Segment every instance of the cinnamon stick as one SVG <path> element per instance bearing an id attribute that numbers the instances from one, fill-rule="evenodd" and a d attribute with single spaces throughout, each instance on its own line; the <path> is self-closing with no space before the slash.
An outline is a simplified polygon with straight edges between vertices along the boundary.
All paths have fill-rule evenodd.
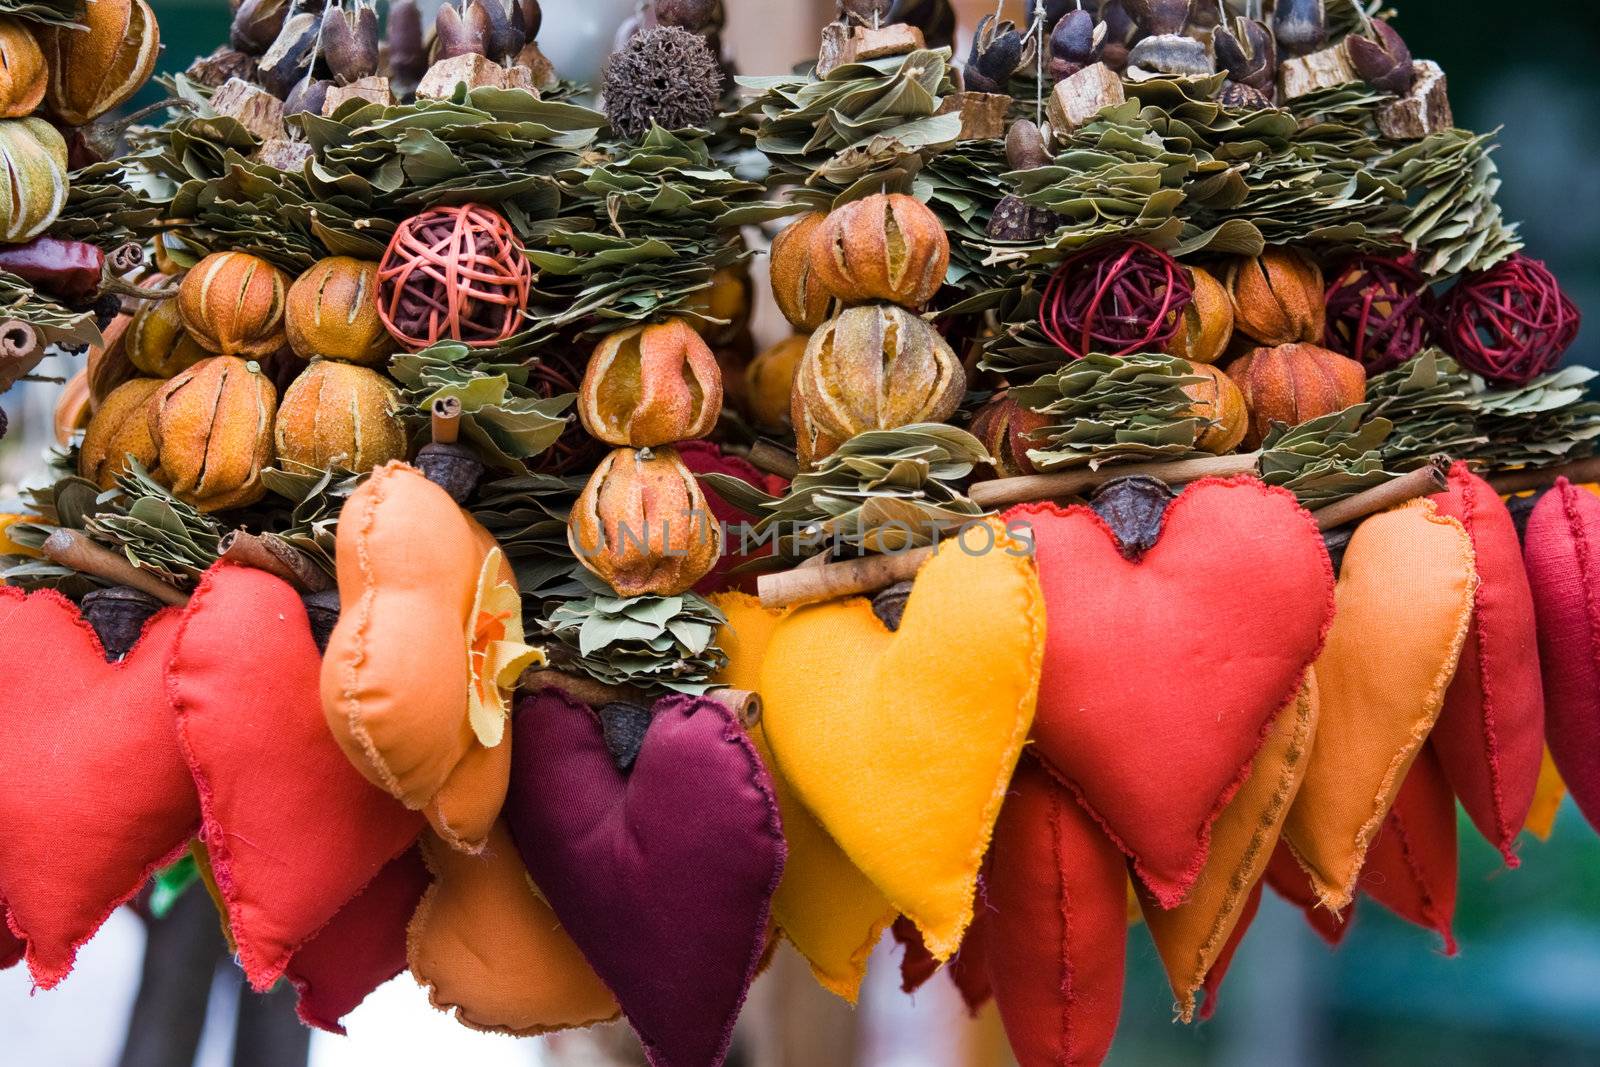
<path id="1" fill-rule="evenodd" d="M 319 593 L 331 588 L 332 583 L 325 571 L 299 550 L 276 534 L 254 534 L 242 529 L 237 529 L 223 536 L 219 542 L 219 558 L 264 571 L 282 579 L 302 594 Z"/>
<path id="2" fill-rule="evenodd" d="M 454 397 L 443 397 L 434 401 L 431 411 L 431 429 L 432 441 L 437 444 L 455 444 L 459 438 L 460 422 L 462 415 L 462 407 L 459 399 Z"/>
<path id="3" fill-rule="evenodd" d="M 1208 477 L 1223 477 L 1255 473 L 1259 453 L 1247 453 L 1238 455 L 1210 456 L 1193 459 L 1136 464 L 1114 464 L 1094 470 L 1086 469 L 1000 479 L 975 483 L 967 494 L 974 502 L 987 509 L 996 509 L 1019 503 L 1081 495 L 1113 479 L 1136 476 L 1151 477 L 1172 485 L 1182 484 Z"/>
<path id="4" fill-rule="evenodd" d="M 143 568 L 136 567 L 124 557 L 96 543 L 78 530 L 58 529 L 49 536 L 41 547 L 42 554 L 50 560 L 79 572 L 103 579 L 115 585 L 129 586 L 155 597 L 166 604 L 180 606 L 188 603 L 189 595 Z"/>
<path id="5" fill-rule="evenodd" d="M 13 319 L 0 322 L 0 393 L 4 392 L 35 368 L 43 357 L 45 348 L 40 344 L 37 331 L 29 324 L 20 320 Z"/>
<path id="6" fill-rule="evenodd" d="M 799 473 L 799 467 L 796 457 L 778 445 L 763 439 L 751 446 L 747 457 L 751 465 L 764 472 L 791 480 Z"/>
<path id="7" fill-rule="evenodd" d="M 1328 531 L 1420 497 L 1442 491 L 1447 487 L 1445 472 L 1436 462 L 1312 513 L 1320 530 Z"/>
<path id="8" fill-rule="evenodd" d="M 1515 470 L 1489 475 L 1487 479 L 1496 492 L 1503 494 L 1511 494 L 1540 489 L 1553 485 L 1558 478 L 1564 477 L 1576 484 L 1590 483 L 1600 481 L 1600 456 L 1545 468 Z"/>
<path id="9" fill-rule="evenodd" d="M 760 576 L 757 583 L 760 600 L 764 607 L 774 609 L 818 602 L 874 591 L 914 577 L 919 569 L 935 552 L 931 546 L 890 555 L 879 555 L 835 564 L 800 566 L 790 570 Z"/>

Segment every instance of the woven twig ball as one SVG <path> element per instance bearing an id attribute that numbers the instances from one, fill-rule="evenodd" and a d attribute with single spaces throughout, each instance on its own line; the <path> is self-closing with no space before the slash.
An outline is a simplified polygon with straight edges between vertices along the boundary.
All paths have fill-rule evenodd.
<path id="1" fill-rule="evenodd" d="M 569 416 L 567 424 L 556 441 L 537 457 L 528 461 L 529 468 L 539 473 L 555 475 L 567 475 L 591 470 L 610 449 L 607 445 L 590 436 L 575 416 Z M 543 399 L 579 392 L 582 375 L 582 357 L 573 355 L 559 346 L 552 346 L 529 365 L 528 387 Z"/>
<path id="2" fill-rule="evenodd" d="M 532 269 L 510 224 L 498 213 L 478 204 L 432 208 L 399 225 L 379 266 L 379 313 L 385 326 L 396 339 L 414 351 L 448 338 L 476 348 L 495 344 L 517 332 L 529 292 Z"/>
<path id="3" fill-rule="evenodd" d="M 1563 293 L 1555 277 L 1542 262 L 1517 254 L 1491 269 L 1463 278 L 1449 294 L 1444 311 L 1446 347 L 1462 366 L 1495 383 L 1523 384 L 1553 369 L 1577 337 L 1581 316 L 1575 304 Z"/>
<path id="4" fill-rule="evenodd" d="M 1172 257 L 1144 243 L 1132 242 L 1102 246 L 1082 252 L 1063 262 L 1048 281 L 1038 319 L 1045 334 L 1066 353 L 1076 359 L 1094 353 L 1117 356 L 1165 350 L 1182 325 L 1182 313 L 1192 299 L 1192 281 Z"/>
<path id="5" fill-rule="evenodd" d="M 1335 273 L 1324 298 L 1327 307 L 1323 347 L 1361 362 L 1370 375 L 1385 372 L 1413 358 L 1430 342 L 1436 309 L 1431 289 L 1425 277 L 1411 265 L 1411 257 L 1396 259 L 1359 255 Z"/>

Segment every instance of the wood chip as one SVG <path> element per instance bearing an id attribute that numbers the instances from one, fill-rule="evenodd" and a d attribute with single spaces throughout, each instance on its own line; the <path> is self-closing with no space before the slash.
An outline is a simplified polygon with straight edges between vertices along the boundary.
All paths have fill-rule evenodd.
<path id="1" fill-rule="evenodd" d="M 475 53 L 468 53 L 439 61 L 429 68 L 419 84 L 415 94 L 420 98 L 447 99 L 453 96 L 458 86 L 465 84 L 468 89 L 481 88 L 524 89 L 537 95 L 530 68 L 520 66 L 508 68 Z"/>
<path id="2" fill-rule="evenodd" d="M 1318 90 L 1360 81 L 1343 41 L 1338 45 L 1304 56 L 1283 60 L 1279 70 L 1279 81 L 1283 99 L 1288 100 L 1307 95 Z"/>
<path id="3" fill-rule="evenodd" d="M 235 77 L 228 80 L 211 96 L 210 105 L 216 113 L 233 118 L 264 143 L 285 136 L 284 103 L 259 86 Z"/>
<path id="4" fill-rule="evenodd" d="M 1446 75 L 1438 64 L 1430 60 L 1413 62 L 1415 81 L 1411 93 L 1380 111 L 1377 120 L 1381 131 L 1388 137 L 1398 140 L 1419 140 L 1439 131 L 1452 128 L 1455 122 L 1449 100 Z"/>
<path id="5" fill-rule="evenodd" d="M 1048 112 L 1052 128 L 1057 136 L 1063 136 L 1093 120 L 1104 107 L 1124 104 L 1126 97 L 1121 77 L 1104 63 L 1095 63 L 1058 82 L 1051 93 L 1048 104 Z"/>
<path id="6" fill-rule="evenodd" d="M 988 139 L 1004 137 L 1006 119 L 1012 100 L 1012 96 L 968 91 L 951 94 L 943 98 L 936 114 L 943 114 L 960 111 L 962 122 L 960 140 Z"/>
<path id="7" fill-rule="evenodd" d="M 359 99 L 387 106 L 396 103 L 388 78 L 376 76 L 361 79 L 347 86 L 333 86 L 328 89 L 322 111 L 323 116 L 332 116 L 339 106 L 351 99 Z"/>

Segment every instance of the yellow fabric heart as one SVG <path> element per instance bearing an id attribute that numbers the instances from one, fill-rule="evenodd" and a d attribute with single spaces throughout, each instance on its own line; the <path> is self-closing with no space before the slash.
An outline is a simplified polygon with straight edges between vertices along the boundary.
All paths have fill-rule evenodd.
<path id="1" fill-rule="evenodd" d="M 1139 898 L 1154 941 L 1166 968 L 1183 1022 L 1193 1021 L 1196 994 L 1223 950 L 1241 916 L 1246 898 L 1265 872 L 1291 804 L 1302 783 L 1312 749 L 1318 713 L 1318 697 L 1315 676 L 1310 674 L 1292 703 L 1280 712 L 1253 762 L 1249 778 L 1214 823 L 1208 859 L 1188 898 L 1176 908 L 1165 911 L 1146 894 Z"/>
<path id="2" fill-rule="evenodd" d="M 763 727 L 758 723 L 748 731 L 772 777 L 788 849 L 783 875 L 772 902 L 773 923 L 804 957 L 819 985 L 854 1005 L 871 951 L 897 913 L 876 886 L 857 868 L 805 807 L 776 767 Z M 710 599 L 728 619 L 715 640 L 728 656 L 728 665 L 716 680 L 734 688 L 758 691 L 761 668 L 773 633 L 787 613 L 766 611 L 755 597 L 740 593 L 722 593 Z"/>
<path id="3" fill-rule="evenodd" d="M 1438 717 L 1470 625 L 1477 582 L 1472 544 L 1459 521 L 1439 515 L 1432 502 L 1420 500 L 1364 520 L 1349 542 L 1336 590 L 1337 614 L 1315 669 L 1320 698 L 1318 734 L 1302 787 L 1285 823 L 1284 836 L 1325 907 L 1340 910 L 1350 903 L 1368 848 L 1387 815 L 1411 765 Z"/>
<path id="4" fill-rule="evenodd" d="M 897 633 L 878 621 L 868 600 L 859 598 L 801 608 L 784 619 L 773 635 L 760 675 L 765 731 L 779 771 L 846 854 L 921 931 L 927 948 L 940 961 L 958 949 L 972 914 L 976 880 L 1008 783 L 1032 723 L 1045 641 L 1044 601 L 1030 559 L 995 526 L 997 546 L 977 555 L 950 541 L 919 572 Z"/>

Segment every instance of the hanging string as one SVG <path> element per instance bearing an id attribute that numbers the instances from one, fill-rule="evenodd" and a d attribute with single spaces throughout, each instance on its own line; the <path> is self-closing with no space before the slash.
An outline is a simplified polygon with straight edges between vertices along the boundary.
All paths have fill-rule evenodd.
<path id="1" fill-rule="evenodd" d="M 1043 123 L 1044 67 L 1044 55 L 1046 47 L 1045 26 L 1045 10 L 1043 0 L 1035 0 L 1034 17 L 1037 38 L 1036 51 L 1036 112 L 1035 125 L 1042 128 Z M 1080 9 L 1082 0 L 1077 0 Z"/>

